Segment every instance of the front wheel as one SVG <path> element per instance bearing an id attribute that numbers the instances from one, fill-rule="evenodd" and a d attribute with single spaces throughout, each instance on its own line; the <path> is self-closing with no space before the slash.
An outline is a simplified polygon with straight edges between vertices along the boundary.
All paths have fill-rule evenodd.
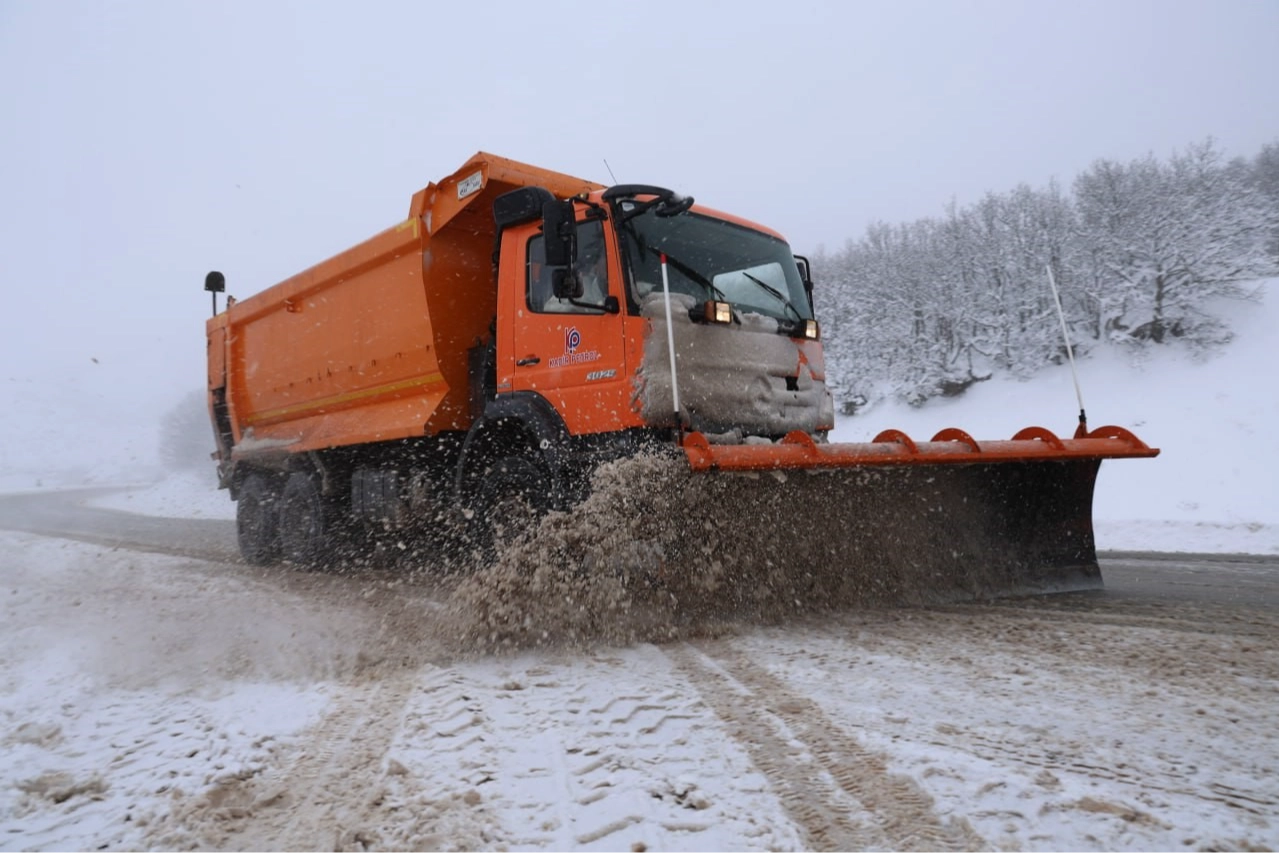
<path id="1" fill-rule="evenodd" d="M 529 458 L 515 456 L 498 459 L 480 486 L 475 521 L 481 548 L 489 558 L 494 557 L 499 550 L 525 536 L 535 528 L 538 521 L 550 508 L 551 498 L 550 480 L 541 466 Z"/>

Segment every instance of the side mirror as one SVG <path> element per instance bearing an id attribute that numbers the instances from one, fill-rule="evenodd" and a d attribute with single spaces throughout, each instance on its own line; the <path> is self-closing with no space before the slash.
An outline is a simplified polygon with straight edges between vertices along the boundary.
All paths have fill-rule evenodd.
<path id="1" fill-rule="evenodd" d="M 554 267 L 570 267 L 576 259 L 576 219 L 573 201 L 551 201 L 544 202 L 542 210 L 545 240 L 545 258 L 548 265 Z"/>
<path id="2" fill-rule="evenodd" d="M 584 295 L 584 288 L 582 280 L 575 270 L 570 267 L 553 269 L 552 274 L 552 290 L 556 299 L 563 300 L 578 300 Z"/>
<path id="3" fill-rule="evenodd" d="M 510 191 L 499 196 L 493 202 L 494 219 L 498 230 L 534 221 L 542 216 L 542 208 L 546 203 L 555 201 L 554 196 L 547 190 L 541 187 L 530 186 Z"/>
<path id="4" fill-rule="evenodd" d="M 808 299 L 810 310 L 815 311 L 815 307 L 813 299 L 813 291 L 814 287 L 811 275 L 811 264 L 808 258 L 796 254 L 794 257 L 799 269 L 803 285 Z"/>
<path id="5" fill-rule="evenodd" d="M 811 267 L 809 259 L 803 256 L 798 255 L 794 255 L 802 280 L 810 290 L 812 285 L 811 274 Z"/>

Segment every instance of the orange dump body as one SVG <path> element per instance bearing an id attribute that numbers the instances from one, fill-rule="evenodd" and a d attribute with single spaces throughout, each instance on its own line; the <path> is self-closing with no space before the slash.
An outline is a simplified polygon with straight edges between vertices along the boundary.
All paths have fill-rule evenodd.
<path id="1" fill-rule="evenodd" d="M 377 442 L 468 428 L 473 418 L 467 351 L 491 335 L 490 325 L 496 312 L 497 286 L 492 261 L 495 237 L 492 204 L 496 196 L 518 187 L 536 184 L 562 197 L 600 188 L 596 184 L 480 152 L 454 174 L 414 194 L 407 219 L 360 244 L 248 298 L 230 302 L 226 311 L 208 321 L 210 391 L 226 400 L 221 440 L 224 458 L 289 453 Z"/>

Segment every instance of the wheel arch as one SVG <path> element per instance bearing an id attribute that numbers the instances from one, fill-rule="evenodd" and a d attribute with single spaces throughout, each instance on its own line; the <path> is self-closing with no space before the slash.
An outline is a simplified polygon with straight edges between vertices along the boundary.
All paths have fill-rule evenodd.
<path id="1" fill-rule="evenodd" d="M 528 455 L 544 467 L 552 483 L 552 506 L 560 508 L 564 502 L 563 476 L 570 434 L 562 418 L 551 403 L 539 394 L 532 392 L 516 392 L 502 395 L 488 402 L 481 417 L 477 418 L 468 432 L 460 454 L 455 482 L 455 492 L 462 498 L 468 497 L 477 471 L 503 456 Z"/>

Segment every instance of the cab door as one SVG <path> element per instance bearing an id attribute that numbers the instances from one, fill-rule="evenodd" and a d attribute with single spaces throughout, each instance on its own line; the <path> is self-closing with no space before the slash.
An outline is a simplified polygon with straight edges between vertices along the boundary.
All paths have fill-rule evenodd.
<path id="1" fill-rule="evenodd" d="M 577 271 L 583 282 L 583 296 L 576 300 L 557 299 L 552 292 L 550 269 L 545 264 L 544 238 L 534 229 L 508 235 L 518 241 L 509 255 L 505 245 L 502 256 L 519 258 L 523 263 L 505 269 L 508 279 L 501 299 L 511 318 L 509 335 L 498 334 L 498 391 L 537 392 L 554 405 L 573 435 L 608 432 L 637 424 L 631 407 L 632 385 L 627 368 L 622 313 L 611 313 L 603 307 L 607 296 L 615 297 L 615 305 L 626 305 L 613 233 L 599 219 L 579 220 Z"/>

